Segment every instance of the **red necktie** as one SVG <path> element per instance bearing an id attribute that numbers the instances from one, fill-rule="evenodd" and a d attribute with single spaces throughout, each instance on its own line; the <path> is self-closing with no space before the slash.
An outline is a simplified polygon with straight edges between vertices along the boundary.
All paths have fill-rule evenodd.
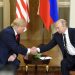
<path id="1" fill-rule="evenodd" d="M 16 40 L 20 39 L 19 38 L 18 34 L 17 36 L 16 34 Z"/>

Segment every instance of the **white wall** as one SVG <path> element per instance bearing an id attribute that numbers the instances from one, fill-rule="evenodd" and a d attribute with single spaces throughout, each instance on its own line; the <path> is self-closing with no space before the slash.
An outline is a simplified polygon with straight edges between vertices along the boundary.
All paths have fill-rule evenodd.
<path id="1" fill-rule="evenodd" d="M 4 2 L 3 7 L 3 28 L 4 28 L 10 25 L 10 4 L 9 0 L 3 0 L 3 4 Z"/>
<path id="2" fill-rule="evenodd" d="M 70 0 L 70 25 L 69 26 L 73 28 L 75 28 L 75 0 Z"/>

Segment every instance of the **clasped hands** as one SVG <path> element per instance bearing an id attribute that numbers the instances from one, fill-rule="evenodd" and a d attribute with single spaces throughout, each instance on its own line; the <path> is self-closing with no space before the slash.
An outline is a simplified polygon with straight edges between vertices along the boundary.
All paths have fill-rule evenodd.
<path id="1" fill-rule="evenodd" d="M 31 48 L 30 49 L 30 54 L 35 55 L 39 52 L 38 51 L 37 47 L 33 47 Z"/>

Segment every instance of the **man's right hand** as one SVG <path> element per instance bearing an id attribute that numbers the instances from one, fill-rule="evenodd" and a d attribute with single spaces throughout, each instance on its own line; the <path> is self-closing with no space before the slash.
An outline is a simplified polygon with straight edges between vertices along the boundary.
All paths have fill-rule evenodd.
<path id="1" fill-rule="evenodd" d="M 37 47 L 33 47 L 30 49 L 30 53 L 34 55 L 36 55 L 38 52 Z"/>

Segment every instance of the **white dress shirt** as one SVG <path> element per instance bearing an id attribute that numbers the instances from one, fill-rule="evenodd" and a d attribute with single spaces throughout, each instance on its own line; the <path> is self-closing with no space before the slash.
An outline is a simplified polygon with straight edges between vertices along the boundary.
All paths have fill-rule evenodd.
<path id="1" fill-rule="evenodd" d="M 66 46 L 69 54 L 71 55 L 75 55 L 75 49 L 73 45 L 71 44 L 68 32 L 68 29 L 66 29 L 65 34 L 64 32 L 66 39 Z"/>

